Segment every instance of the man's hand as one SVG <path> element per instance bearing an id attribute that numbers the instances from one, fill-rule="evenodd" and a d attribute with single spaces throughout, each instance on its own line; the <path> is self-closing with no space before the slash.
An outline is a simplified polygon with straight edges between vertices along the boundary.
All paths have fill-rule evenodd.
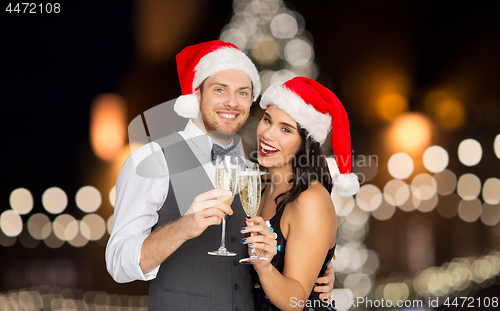
<path id="1" fill-rule="evenodd" d="M 326 300 L 330 301 L 335 279 L 334 272 L 331 261 L 323 276 L 318 278 L 316 282 L 316 284 L 321 284 L 314 287 L 314 291 L 320 293 L 319 298 L 322 300 Z"/>
<path id="2" fill-rule="evenodd" d="M 194 238 L 203 233 L 208 226 L 213 225 L 220 224 L 224 214 L 234 214 L 229 205 L 220 202 L 215 198 L 227 197 L 232 195 L 231 191 L 225 190 L 214 189 L 201 194 L 196 197 L 187 213 L 176 221 L 168 224 L 152 232 L 144 241 L 141 248 L 141 256 L 139 264 L 144 275 L 159 265 L 182 245 L 186 240 Z"/>
<path id="3" fill-rule="evenodd" d="M 217 200 L 217 198 L 228 197 L 232 196 L 232 192 L 227 190 L 213 189 L 197 196 L 189 209 L 184 216 L 180 219 L 181 225 L 179 228 L 186 234 L 185 240 L 195 238 L 205 231 L 208 226 L 220 224 L 225 214 L 232 215 L 233 212 L 230 206 Z"/>

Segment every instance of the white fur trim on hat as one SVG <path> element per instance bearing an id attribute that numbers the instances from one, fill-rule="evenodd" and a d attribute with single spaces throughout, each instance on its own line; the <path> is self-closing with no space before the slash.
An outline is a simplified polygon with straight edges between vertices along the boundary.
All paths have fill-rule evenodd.
<path id="1" fill-rule="evenodd" d="M 333 183 L 333 187 L 332 191 L 342 196 L 347 197 L 352 196 L 358 192 L 360 188 L 357 175 L 353 173 L 349 174 L 336 174 L 332 175 Z"/>
<path id="2" fill-rule="evenodd" d="M 196 95 L 192 94 L 184 95 L 178 97 L 174 105 L 174 111 L 180 116 L 187 118 L 197 118 L 200 112 L 199 107 L 200 103 Z"/>
<path id="3" fill-rule="evenodd" d="M 260 102 L 261 108 L 265 109 L 270 105 L 274 105 L 285 112 L 298 123 L 301 127 L 305 128 L 314 139 L 321 144 L 324 143 L 331 129 L 331 118 L 328 114 L 324 114 L 316 110 L 313 106 L 306 103 L 304 101 L 299 95 L 285 87 L 282 86 L 282 83 L 278 82 L 270 86 L 269 88 L 264 94 Z"/>
<path id="4" fill-rule="evenodd" d="M 196 71 L 192 86 L 192 91 L 194 92 L 196 88 L 200 86 L 205 79 L 214 74 L 221 71 L 233 69 L 242 71 L 248 75 L 252 82 L 253 86 L 254 101 L 257 99 L 261 91 L 261 85 L 258 71 L 254 64 L 247 55 L 243 52 L 234 48 L 225 47 L 216 50 L 202 57 L 197 65 L 196 64 L 195 71 Z"/>

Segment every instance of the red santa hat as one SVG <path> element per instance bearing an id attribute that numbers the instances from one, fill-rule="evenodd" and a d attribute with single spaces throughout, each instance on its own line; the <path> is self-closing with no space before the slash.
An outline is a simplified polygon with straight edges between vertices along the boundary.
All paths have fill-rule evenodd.
<path id="1" fill-rule="evenodd" d="M 309 132 L 309 136 L 321 144 L 324 143 L 330 131 L 333 130 L 330 141 L 333 151 L 339 171 L 340 172 L 332 175 L 334 185 L 333 190 L 336 193 L 343 196 L 351 196 L 355 194 L 359 191 L 359 184 L 357 175 L 351 172 L 351 143 L 348 116 L 342 104 L 333 92 L 314 80 L 304 77 L 296 77 L 284 83 L 276 83 L 269 87 L 263 94 L 259 105 L 265 110 L 269 105 L 274 105 L 285 112 L 301 126 Z"/>
<path id="2" fill-rule="evenodd" d="M 179 115 L 186 118 L 196 118 L 199 114 L 199 100 L 193 93 L 201 84 L 208 77 L 220 71 L 233 69 L 242 71 L 248 75 L 252 82 L 253 86 L 254 102 L 258 97 L 261 90 L 260 78 L 258 71 L 253 63 L 247 55 L 241 51 L 233 44 L 217 40 L 215 40 L 186 47 L 176 55 L 177 68 L 182 94 L 176 101 L 174 107 L 174 111 Z"/>

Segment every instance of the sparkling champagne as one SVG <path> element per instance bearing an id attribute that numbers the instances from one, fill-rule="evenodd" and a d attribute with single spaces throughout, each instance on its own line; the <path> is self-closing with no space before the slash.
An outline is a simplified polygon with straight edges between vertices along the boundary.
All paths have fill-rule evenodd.
<path id="1" fill-rule="evenodd" d="M 240 197 L 242 204 L 244 210 L 247 216 L 255 216 L 257 213 L 259 207 L 261 195 L 261 184 L 260 175 L 259 171 L 246 171 L 240 173 L 238 177 L 240 193 Z"/>
<path id="2" fill-rule="evenodd" d="M 216 189 L 220 189 L 229 190 L 234 194 L 229 197 L 222 197 L 217 199 L 226 204 L 231 205 L 233 201 L 237 180 L 237 167 L 230 166 L 226 168 L 222 167 L 220 168 L 216 168 L 216 176 L 215 180 L 216 184 Z"/>

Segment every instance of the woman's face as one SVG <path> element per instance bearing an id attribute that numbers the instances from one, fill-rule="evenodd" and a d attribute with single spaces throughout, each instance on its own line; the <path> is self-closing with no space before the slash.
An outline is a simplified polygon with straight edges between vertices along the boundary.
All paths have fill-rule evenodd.
<path id="1" fill-rule="evenodd" d="M 290 165 L 295 156 L 299 150 L 301 145 L 301 138 L 297 128 L 297 123 L 290 116 L 280 109 L 273 105 L 270 105 L 265 112 L 257 128 L 258 156 L 258 160 L 259 164 L 265 167 L 277 167 Z"/>

